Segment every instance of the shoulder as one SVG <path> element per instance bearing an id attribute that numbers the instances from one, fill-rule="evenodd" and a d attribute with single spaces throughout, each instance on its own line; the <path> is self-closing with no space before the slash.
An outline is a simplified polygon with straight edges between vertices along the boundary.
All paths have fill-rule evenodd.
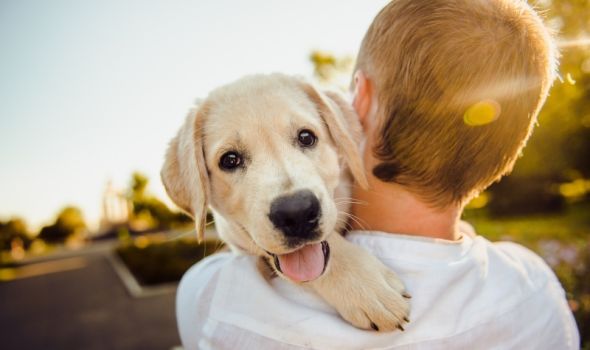
<path id="1" fill-rule="evenodd" d="M 534 296 L 542 298 L 550 298 L 560 302 L 565 300 L 565 292 L 555 274 L 542 258 L 524 246 L 511 242 L 491 242 L 482 237 L 475 237 L 475 245 L 479 251 L 475 255 L 476 259 L 480 259 L 480 271 L 485 273 L 488 285 L 494 292 L 504 297 L 510 296 L 510 300 L 517 302 L 527 301 Z"/>
<path id="2" fill-rule="evenodd" d="M 535 283 L 535 285 L 553 282 L 559 283 L 555 275 L 551 269 L 542 258 L 528 248 L 513 242 L 498 242 L 492 243 L 488 242 L 488 249 L 491 261 L 496 261 L 502 264 L 504 268 L 511 269 L 519 272 L 522 277 L 526 277 L 527 281 Z"/>
<path id="3" fill-rule="evenodd" d="M 508 241 L 491 242 L 483 237 L 478 236 L 471 224 L 461 220 L 460 225 L 462 231 L 474 239 L 475 245 L 483 248 L 488 262 L 499 269 L 506 269 L 518 273 L 524 283 L 526 281 L 531 282 L 535 285 L 543 284 L 547 282 L 554 282 L 559 283 L 554 273 L 541 257 L 529 249 L 519 244 Z"/>

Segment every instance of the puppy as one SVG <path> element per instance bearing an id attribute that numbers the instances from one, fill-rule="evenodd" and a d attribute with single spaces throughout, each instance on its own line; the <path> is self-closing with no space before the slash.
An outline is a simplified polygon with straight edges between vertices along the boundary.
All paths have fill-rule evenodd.
<path id="1" fill-rule="evenodd" d="M 362 132 L 357 117 L 347 103 L 335 93 L 322 92 L 301 79 L 278 74 L 249 76 L 215 90 L 198 106 L 191 110 L 177 135 L 170 143 L 161 175 L 168 194 L 176 204 L 194 218 L 199 239 L 203 238 L 207 209 L 211 209 L 219 235 L 233 250 L 263 257 L 277 274 L 293 282 L 308 285 L 337 310 L 344 319 L 359 328 L 387 331 L 402 327 L 407 320 L 409 306 L 403 285 L 396 276 L 372 255 L 344 239 L 340 233 L 346 224 L 352 177 L 364 188 L 367 183 L 358 149 Z"/>

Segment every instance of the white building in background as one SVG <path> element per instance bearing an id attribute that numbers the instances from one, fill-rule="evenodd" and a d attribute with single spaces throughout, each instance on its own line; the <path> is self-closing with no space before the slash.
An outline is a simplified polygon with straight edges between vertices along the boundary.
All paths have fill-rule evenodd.
<path id="1" fill-rule="evenodd" d="M 109 230 L 115 226 L 123 224 L 128 222 L 131 206 L 131 204 L 124 191 L 116 188 L 110 180 L 107 183 L 102 199 L 101 217 L 100 221 L 99 232 L 104 232 Z"/>

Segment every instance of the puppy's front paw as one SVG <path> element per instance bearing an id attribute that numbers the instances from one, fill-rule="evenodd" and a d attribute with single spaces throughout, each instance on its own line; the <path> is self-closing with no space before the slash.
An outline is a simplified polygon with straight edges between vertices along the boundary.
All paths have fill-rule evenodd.
<path id="1" fill-rule="evenodd" d="M 375 269 L 378 265 L 370 262 L 371 267 L 358 269 L 353 279 L 347 278 L 335 288 L 346 290 L 348 295 L 355 297 L 348 298 L 338 305 L 334 305 L 342 317 L 358 328 L 373 329 L 379 331 L 391 331 L 397 329 L 404 330 L 404 326 L 409 320 L 410 305 L 409 300 L 410 296 L 406 293 L 403 285 L 394 273 L 385 268 Z"/>
<path id="2" fill-rule="evenodd" d="M 371 254 L 363 249 L 350 243 L 338 234 L 334 234 L 335 238 L 330 240 L 332 259 L 329 268 L 323 276 L 310 284 L 319 294 L 339 312 L 342 317 L 356 327 L 364 329 L 372 329 L 380 331 L 404 330 L 404 325 L 409 321 L 410 297 L 406 292 L 403 284 L 396 275 Z"/>

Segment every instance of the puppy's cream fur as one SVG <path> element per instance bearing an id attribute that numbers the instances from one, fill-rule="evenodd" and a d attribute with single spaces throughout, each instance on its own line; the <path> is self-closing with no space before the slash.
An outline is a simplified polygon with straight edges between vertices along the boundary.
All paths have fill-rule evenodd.
<path id="1" fill-rule="evenodd" d="M 407 318 L 409 307 L 404 295 L 404 287 L 397 277 L 370 254 L 346 241 L 339 233 L 345 224 L 350 194 L 349 187 L 352 176 L 362 187 L 367 185 L 358 149 L 361 133 L 357 118 L 350 106 L 335 93 L 321 92 L 303 80 L 278 74 L 247 77 L 213 91 L 200 105 L 191 110 L 177 136 L 171 141 L 162 171 L 162 180 L 170 196 L 178 206 L 194 217 L 199 238 L 203 236 L 207 207 L 211 208 L 220 237 L 235 250 L 268 258 L 268 252 L 279 255 L 288 253 L 294 249 L 286 246 L 283 233 L 276 229 L 268 218 L 271 202 L 278 197 L 308 189 L 319 199 L 322 213 L 319 225 L 320 237 L 312 243 L 326 240 L 330 244 L 331 258 L 323 275 L 305 284 L 313 289 L 340 312 L 343 317 L 357 327 L 368 329 L 390 330 L 401 327 Z M 219 165 L 221 156 L 227 151 L 237 151 L 244 156 L 244 166 L 231 172 L 222 170 Z M 312 150 L 297 147 L 297 134 L 302 129 L 312 130 L 319 140 Z"/>

